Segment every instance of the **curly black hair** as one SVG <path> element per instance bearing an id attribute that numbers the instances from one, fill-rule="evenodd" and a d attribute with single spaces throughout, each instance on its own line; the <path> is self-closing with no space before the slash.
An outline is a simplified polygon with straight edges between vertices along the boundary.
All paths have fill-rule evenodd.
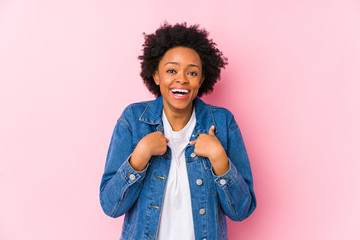
<path id="1" fill-rule="evenodd" d="M 158 65 L 165 52 L 172 48 L 181 46 L 190 48 L 194 50 L 198 53 L 201 60 L 203 69 L 202 73 L 205 77 L 205 79 L 199 90 L 198 95 L 200 97 L 204 94 L 211 93 L 215 84 L 220 78 L 221 68 L 224 68 L 227 63 L 227 58 L 217 49 L 216 45 L 212 40 L 208 38 L 209 33 L 204 29 L 200 29 L 198 24 L 187 27 L 186 23 L 171 25 L 166 22 L 153 34 L 144 35 L 145 41 L 143 45 L 143 54 L 137 58 L 141 61 L 141 71 L 140 75 L 148 89 L 157 97 L 161 96 L 160 87 L 153 81 L 153 73 L 158 69 Z"/>

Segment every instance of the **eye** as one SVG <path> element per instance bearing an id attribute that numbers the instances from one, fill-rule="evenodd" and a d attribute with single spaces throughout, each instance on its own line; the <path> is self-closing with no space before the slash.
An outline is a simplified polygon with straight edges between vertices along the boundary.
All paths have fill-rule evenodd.
<path id="1" fill-rule="evenodd" d="M 173 74 L 177 72 L 173 69 L 169 69 L 165 72 Z"/>
<path id="2" fill-rule="evenodd" d="M 188 75 L 195 76 L 199 75 L 197 73 L 197 72 L 192 71 L 188 73 Z"/>

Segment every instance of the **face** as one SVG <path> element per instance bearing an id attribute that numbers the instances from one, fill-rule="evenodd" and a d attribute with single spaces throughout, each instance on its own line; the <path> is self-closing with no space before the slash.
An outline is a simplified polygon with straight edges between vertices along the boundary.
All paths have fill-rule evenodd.
<path id="1" fill-rule="evenodd" d="M 202 64 L 198 53 L 192 49 L 184 47 L 175 47 L 167 51 L 159 62 L 158 68 L 153 75 L 154 81 L 160 88 L 161 95 L 163 96 L 163 101 L 164 109 L 176 112 L 192 112 L 192 103 L 197 95 L 201 85 L 204 80 L 204 76 L 202 74 Z"/>

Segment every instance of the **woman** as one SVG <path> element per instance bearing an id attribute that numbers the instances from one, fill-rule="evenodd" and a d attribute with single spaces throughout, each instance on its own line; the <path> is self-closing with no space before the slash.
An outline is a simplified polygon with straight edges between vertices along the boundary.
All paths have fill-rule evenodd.
<path id="1" fill-rule="evenodd" d="M 139 57 L 142 69 L 141 75 L 147 87 L 157 98 L 152 101 L 131 104 L 124 111 L 118 120 L 111 140 L 100 188 L 100 202 L 105 213 L 113 218 L 125 214 L 121 239 L 158 239 L 162 240 L 191 239 L 227 239 L 226 215 L 234 221 L 240 221 L 248 217 L 255 209 L 256 203 L 253 187 L 252 175 L 248 158 L 239 128 L 232 114 L 224 108 L 207 105 L 199 97 L 212 91 L 214 85 L 220 76 L 220 69 L 227 64 L 227 60 L 217 48 L 215 43 L 208 39 L 208 33 L 196 25 L 189 27 L 185 24 L 170 25 L 165 23 L 153 34 L 145 35 L 143 55 Z"/>

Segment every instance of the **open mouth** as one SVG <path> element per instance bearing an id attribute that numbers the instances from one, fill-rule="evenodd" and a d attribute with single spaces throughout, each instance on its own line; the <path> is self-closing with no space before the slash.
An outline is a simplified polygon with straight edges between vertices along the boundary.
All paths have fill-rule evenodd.
<path id="1" fill-rule="evenodd" d="M 178 97 L 185 96 L 189 93 L 189 90 L 185 89 L 181 89 L 174 88 L 170 90 L 172 91 L 171 92 L 176 96 L 180 96 Z"/>
<path id="2" fill-rule="evenodd" d="M 189 95 L 190 90 L 185 88 L 171 88 L 170 90 L 172 94 L 172 95 L 175 99 L 179 99 L 182 100 L 187 99 L 187 98 Z"/>

